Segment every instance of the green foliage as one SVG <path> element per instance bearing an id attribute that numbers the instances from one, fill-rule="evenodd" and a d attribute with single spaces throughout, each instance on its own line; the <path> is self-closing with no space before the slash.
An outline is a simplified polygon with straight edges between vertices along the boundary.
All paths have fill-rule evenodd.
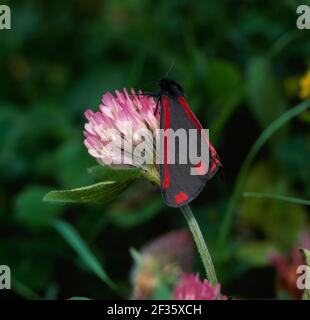
<path id="1" fill-rule="evenodd" d="M 48 156 L 43 159 L 41 163 L 42 172 L 46 172 L 46 170 L 50 170 L 51 175 L 56 176 L 59 183 L 67 188 L 73 188 L 80 185 L 85 185 L 89 184 L 93 181 L 85 169 L 93 164 L 92 160 L 89 156 L 84 147 L 81 139 L 72 138 L 55 152 L 52 156 Z M 76 161 L 77 158 L 80 161 Z"/>
<path id="2" fill-rule="evenodd" d="M 104 92 L 127 87 L 154 92 L 158 90 L 157 82 L 176 61 L 168 76 L 182 83 L 191 107 L 205 127 L 210 129 L 210 137 L 224 164 L 224 180 L 212 179 L 201 194 L 191 205 L 211 247 L 211 255 L 216 258 L 216 270 L 224 292 L 238 297 L 263 298 L 279 297 L 274 290 L 270 264 L 267 257 L 269 250 L 277 249 L 289 257 L 291 247 L 299 247 L 298 238 L 302 232 L 309 232 L 309 217 L 305 211 L 310 198 L 309 100 L 300 104 L 298 79 L 309 67 L 309 32 L 296 29 L 296 6 L 307 1 L 208 1 L 124 1 L 106 0 L 54 1 L 48 0 L 43 3 L 36 1 L 6 1 L 12 8 L 12 30 L 0 32 L 0 263 L 10 265 L 13 275 L 11 292 L 1 292 L 1 298 L 52 299 L 116 298 L 129 297 L 132 289 L 129 277 L 132 262 L 127 251 L 131 247 L 140 248 L 147 242 L 165 232 L 186 225 L 181 213 L 164 206 L 157 188 L 142 179 L 143 173 L 136 170 L 114 170 L 97 165 L 83 145 L 84 110 L 89 107 L 96 111 Z M 168 288 L 158 288 L 154 298 L 172 297 Z M 291 78 L 297 79 L 294 93 L 287 92 L 286 83 Z M 198 261 L 195 271 L 203 273 Z M 263 290 L 255 283 L 266 283 Z M 245 191 L 252 197 L 241 197 Z M 103 286 L 99 279 L 112 286 Z M 110 279 L 118 284 L 116 290 Z M 60 205 L 56 202 L 73 205 Z"/>
<path id="3" fill-rule="evenodd" d="M 299 232 L 302 229 L 306 222 L 306 212 L 302 206 L 289 203 L 285 203 L 281 201 L 275 201 L 268 198 L 244 198 L 240 210 L 240 217 L 244 222 L 249 223 L 264 232 L 269 239 L 272 239 L 277 242 L 278 246 L 289 248 L 297 241 Z M 249 172 L 247 181 L 245 185 L 245 190 L 253 190 L 253 188 L 258 188 L 263 191 L 268 191 L 273 190 L 280 191 L 287 188 L 285 180 L 275 174 L 275 168 L 265 163 L 260 163 Z"/>
<path id="4" fill-rule="evenodd" d="M 207 67 L 206 80 L 206 85 L 211 99 L 219 100 L 219 103 L 223 103 L 226 100 L 231 99 L 234 94 L 238 90 L 242 87 L 242 83 L 241 74 L 237 67 L 232 63 L 228 61 L 217 59 L 213 59 L 208 61 Z"/>
<path id="5" fill-rule="evenodd" d="M 239 247 L 237 253 L 236 252 L 237 257 L 240 261 L 244 262 L 251 267 L 263 267 L 268 266 L 269 263 L 267 257 L 268 257 L 268 253 L 274 249 L 274 245 L 269 241 L 248 241 L 248 242 Z"/>
<path id="6" fill-rule="evenodd" d="M 262 56 L 257 58 L 253 58 L 248 64 L 246 72 L 246 82 L 247 94 L 249 102 L 249 106 L 255 117 L 258 121 L 262 128 L 264 128 L 283 113 L 287 108 L 287 103 L 283 96 L 282 92 L 280 91 L 279 84 L 272 69 L 272 62 Z"/>
<path id="7" fill-rule="evenodd" d="M 235 185 L 232 195 L 229 200 L 225 217 L 222 223 L 220 232 L 219 241 L 220 245 L 223 245 L 229 232 L 231 225 L 235 208 L 240 197 L 242 192 L 247 174 L 249 169 L 257 154 L 264 145 L 272 136 L 276 132 L 286 124 L 292 119 L 309 108 L 310 104 L 310 100 L 306 100 L 293 108 L 287 111 L 278 118 L 271 123 L 260 135 L 255 142 L 251 148 L 241 166 Z"/>
<path id="8" fill-rule="evenodd" d="M 46 204 L 41 201 L 42 197 L 45 195 L 49 188 L 48 187 L 30 186 L 24 190 L 16 197 L 15 210 L 16 220 L 30 227 L 37 228 L 45 227 L 49 225 L 50 220 L 61 213 L 62 209 L 61 207 L 54 206 L 50 204 Z"/>
<path id="9" fill-rule="evenodd" d="M 115 285 L 113 282 L 108 276 L 96 257 L 94 255 L 77 232 L 72 226 L 65 222 L 61 220 L 54 220 L 52 223 L 53 226 L 67 242 L 76 252 L 80 258 L 90 271 L 97 275 L 100 279 L 111 287 L 115 289 Z"/>
<path id="10" fill-rule="evenodd" d="M 133 188 L 131 188 L 121 197 L 119 202 L 111 204 L 108 209 L 108 216 L 111 222 L 119 227 L 126 228 L 133 228 L 146 223 L 160 213 L 161 209 L 165 207 L 160 196 L 154 197 L 154 189 L 149 186 L 149 182 L 145 182 L 143 181 Z M 145 197 L 141 198 L 141 190 L 144 190 L 144 196 Z"/>
<path id="11" fill-rule="evenodd" d="M 48 192 L 42 200 L 50 202 L 71 203 L 91 203 L 102 204 L 108 202 L 112 200 L 118 195 L 126 189 L 141 173 L 137 170 L 120 170 L 122 171 L 111 170 L 105 171 L 104 174 L 97 168 L 91 168 L 90 172 L 98 176 L 103 175 L 102 177 L 106 176 L 110 180 L 97 183 L 89 186 L 72 189 L 70 190 L 54 191 Z"/>
<path id="12" fill-rule="evenodd" d="M 210 106 L 214 109 L 221 109 L 215 113 L 219 113 L 210 129 L 213 139 L 217 139 L 217 135 L 222 131 L 226 123 L 232 115 L 237 107 L 240 106 L 240 103 L 244 96 L 244 91 L 241 73 L 235 65 L 226 60 L 215 59 L 208 61 L 206 76 L 206 87 L 211 100 L 214 104 Z"/>

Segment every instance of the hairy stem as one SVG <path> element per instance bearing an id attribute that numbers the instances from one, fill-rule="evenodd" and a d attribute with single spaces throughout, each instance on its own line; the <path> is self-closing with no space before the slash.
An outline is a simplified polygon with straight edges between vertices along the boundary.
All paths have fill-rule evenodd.
<path id="1" fill-rule="evenodd" d="M 206 272 L 207 277 L 209 281 L 212 285 L 216 285 L 218 282 L 213 263 L 205 241 L 202 234 L 198 224 L 189 205 L 185 205 L 180 207 L 180 209 L 182 212 L 188 224 L 199 252 L 201 258 Z"/>

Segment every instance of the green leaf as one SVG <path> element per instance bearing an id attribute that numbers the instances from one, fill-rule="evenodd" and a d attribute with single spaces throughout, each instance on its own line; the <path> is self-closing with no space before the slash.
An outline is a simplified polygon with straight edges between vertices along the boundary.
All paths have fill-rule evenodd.
<path id="1" fill-rule="evenodd" d="M 66 300 L 91 300 L 91 299 L 86 297 L 82 297 L 76 296 L 77 297 L 72 297 Z"/>
<path id="2" fill-rule="evenodd" d="M 103 268 L 98 260 L 88 247 L 87 245 L 74 228 L 74 227 L 62 220 L 53 220 L 52 225 L 67 242 L 78 255 L 91 272 L 92 272 L 96 275 L 111 288 L 115 290 L 115 284 L 109 277 Z"/>
<path id="3" fill-rule="evenodd" d="M 221 59 L 212 59 L 208 62 L 206 76 L 206 84 L 208 95 L 210 98 L 214 107 L 214 112 L 216 112 L 217 116 L 211 127 L 210 131 L 214 137 L 212 141 L 215 141 L 218 134 L 225 126 L 225 125 L 244 97 L 244 87 L 242 81 L 240 70 L 235 65 L 228 61 Z"/>
<path id="4" fill-rule="evenodd" d="M 40 228 L 49 226 L 49 222 L 51 218 L 54 218 L 61 213 L 62 209 L 61 207 L 57 207 L 47 203 L 43 203 L 41 200 L 44 195 L 48 190 L 48 188 L 40 186 L 30 186 L 25 189 L 17 196 L 15 206 L 15 216 L 18 221 L 30 227 L 36 228 Z"/>
<path id="5" fill-rule="evenodd" d="M 242 195 L 245 197 L 262 198 L 266 198 L 281 201 L 298 204 L 305 205 L 310 205 L 310 200 L 303 199 L 292 197 L 285 196 L 277 194 L 270 193 L 256 192 L 246 192 Z"/>
<path id="6" fill-rule="evenodd" d="M 246 76 L 246 82 L 247 86 L 246 88 L 249 105 L 251 111 L 258 121 L 262 128 L 264 128 L 268 125 L 275 119 L 285 112 L 287 108 L 287 104 L 283 96 L 276 78 L 275 78 L 271 63 L 269 60 L 263 57 L 252 58 L 247 67 Z M 284 133 L 282 128 L 281 132 Z"/>
<path id="7" fill-rule="evenodd" d="M 138 251 L 133 247 L 132 246 L 129 250 L 130 254 L 134 261 L 136 265 L 140 265 L 142 263 L 143 259 L 143 258 L 140 252 Z"/>
<path id="8" fill-rule="evenodd" d="M 138 178 L 141 173 L 139 170 L 117 170 L 102 168 L 97 166 L 89 169 L 89 173 L 90 172 L 98 177 L 109 179 L 110 180 L 97 183 L 89 186 L 77 188 L 69 190 L 51 191 L 43 197 L 43 201 L 66 203 L 95 203 L 100 204 L 108 202 L 112 200 L 127 188 L 134 180 Z"/>
<path id="9" fill-rule="evenodd" d="M 106 181 L 85 187 L 77 188 L 69 190 L 56 191 L 52 191 L 48 193 L 44 196 L 43 201 L 53 202 L 68 203 L 104 203 L 113 199 L 117 195 L 127 188 L 128 184 L 124 183 L 117 183 L 113 181 Z"/>
<path id="10" fill-rule="evenodd" d="M 310 250 L 302 248 L 301 250 L 303 253 L 305 257 L 307 266 L 306 275 L 306 285 L 309 285 L 310 281 L 310 276 L 309 272 L 310 266 Z M 304 291 L 303 298 L 303 300 L 310 300 L 310 288 L 306 288 Z"/>
<path id="11" fill-rule="evenodd" d="M 89 167 L 93 163 L 93 159 L 89 156 L 83 143 L 79 136 L 78 140 L 74 138 L 69 139 L 66 143 L 62 144 L 54 153 L 46 153 L 41 159 L 40 164 L 42 172 L 47 173 L 52 177 L 54 177 L 61 186 L 66 189 L 74 188 L 74 187 L 82 185 L 87 185 L 93 183 L 92 177 L 86 172 L 85 168 Z"/>

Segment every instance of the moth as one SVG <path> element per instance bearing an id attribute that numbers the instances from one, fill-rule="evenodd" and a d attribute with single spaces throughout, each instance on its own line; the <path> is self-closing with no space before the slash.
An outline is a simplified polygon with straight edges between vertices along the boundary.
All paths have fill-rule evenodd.
<path id="1" fill-rule="evenodd" d="M 160 89 L 159 93 L 155 95 L 158 98 L 155 110 L 156 115 L 160 106 L 160 129 L 163 129 L 164 134 L 160 148 L 160 152 L 163 159 L 160 164 L 160 173 L 161 193 L 164 201 L 168 206 L 175 207 L 179 207 L 191 202 L 198 196 L 203 189 L 207 181 L 211 179 L 222 167 L 220 159 L 202 126 L 191 110 L 187 102 L 182 86 L 175 81 L 166 78 L 162 78 L 159 83 Z M 180 148 L 180 144 L 175 143 L 172 151 L 169 142 L 169 134 L 179 129 L 185 130 L 186 134 L 187 143 L 195 143 L 196 151 L 202 155 L 198 163 L 192 164 L 190 160 L 190 156 L 191 148 L 187 148 L 187 161 L 184 163 L 179 161 L 180 155 L 184 156 L 184 150 Z M 191 132 L 196 132 L 196 140 L 190 139 Z M 171 152 L 173 154 L 175 162 L 170 163 Z M 203 150 L 207 150 L 207 157 L 202 157 Z"/>

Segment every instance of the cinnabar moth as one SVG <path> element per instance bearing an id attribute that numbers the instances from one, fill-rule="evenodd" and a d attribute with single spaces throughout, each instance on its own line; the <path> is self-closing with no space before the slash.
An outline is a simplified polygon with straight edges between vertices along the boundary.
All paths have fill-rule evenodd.
<path id="1" fill-rule="evenodd" d="M 157 96 L 158 98 L 155 114 L 160 103 L 160 127 L 165 132 L 160 152 L 163 152 L 164 162 L 160 166 L 161 193 L 164 200 L 167 205 L 173 207 L 179 207 L 188 203 L 195 199 L 203 189 L 207 181 L 213 177 L 218 172 L 222 165 L 218 156 L 214 148 L 208 139 L 200 123 L 191 110 L 186 101 L 183 88 L 175 81 L 164 78 L 159 81 L 160 91 Z M 203 160 L 196 164 L 197 166 L 198 175 L 191 175 L 191 171 L 192 165 L 188 162 L 184 164 L 177 163 L 171 164 L 167 162 L 169 151 L 168 138 L 166 134 L 167 129 L 177 130 L 181 128 L 185 129 L 188 135 L 190 129 L 197 129 L 197 147 L 198 153 L 201 146 L 201 141 L 206 144 L 209 152 L 209 168 L 204 168 L 205 164 Z M 175 147 L 175 159 L 178 160 L 179 154 L 178 144 L 176 142 Z"/>

